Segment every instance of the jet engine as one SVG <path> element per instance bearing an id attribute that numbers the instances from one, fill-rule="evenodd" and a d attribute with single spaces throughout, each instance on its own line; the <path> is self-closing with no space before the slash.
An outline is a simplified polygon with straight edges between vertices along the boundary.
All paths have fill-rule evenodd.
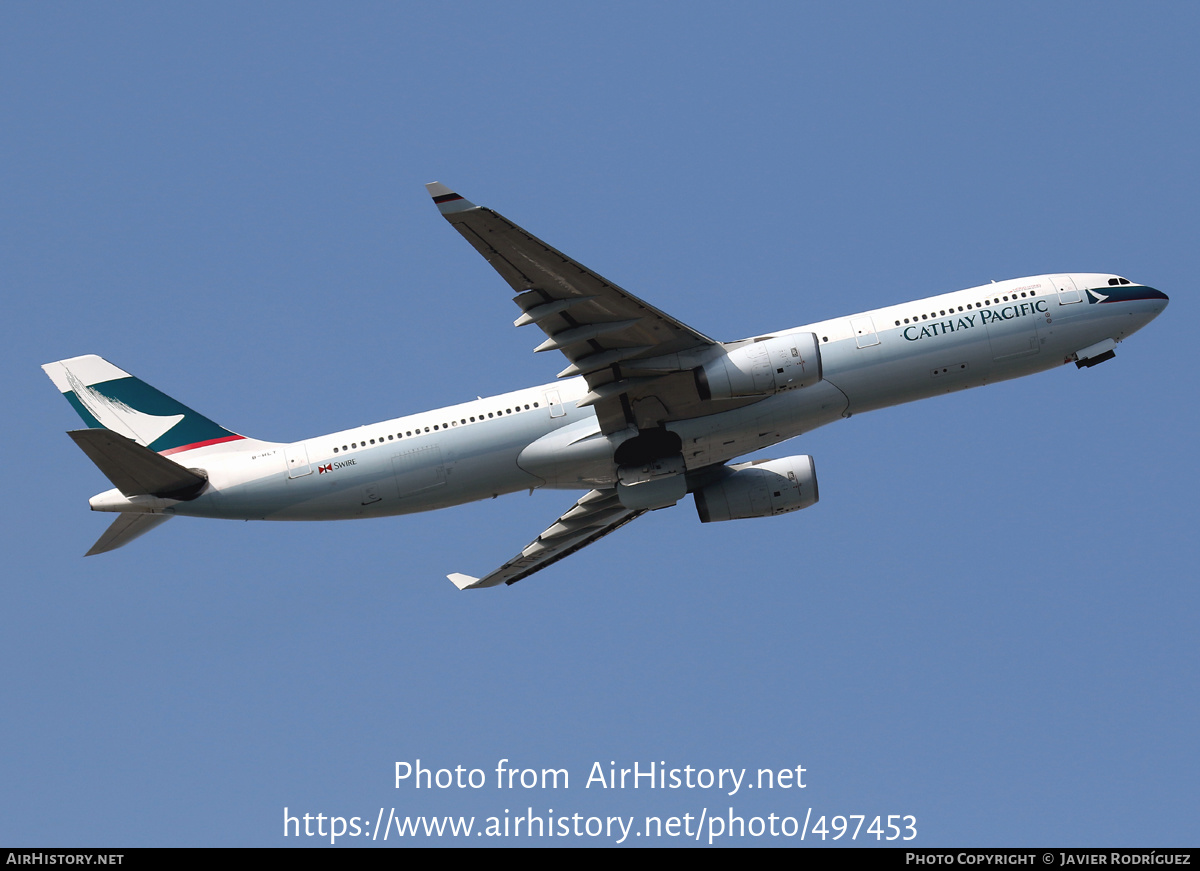
<path id="1" fill-rule="evenodd" d="M 726 467 L 724 477 L 697 490 L 694 494 L 696 507 L 700 520 L 705 523 L 735 519 L 757 518 L 786 513 L 808 507 L 816 503 L 819 498 L 814 464 L 811 456 L 799 455 L 779 459 L 758 461 Z"/>
<path id="2" fill-rule="evenodd" d="M 756 341 L 737 347 L 693 370 L 699 395 L 704 400 L 766 395 L 809 386 L 822 380 L 821 361 L 818 341 L 815 333 L 796 333 Z"/>

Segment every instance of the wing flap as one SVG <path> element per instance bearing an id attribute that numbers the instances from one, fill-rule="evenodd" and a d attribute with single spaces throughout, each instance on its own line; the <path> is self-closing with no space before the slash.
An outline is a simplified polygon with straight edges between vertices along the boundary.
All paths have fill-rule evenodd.
<path id="1" fill-rule="evenodd" d="M 499 568 L 482 578 L 459 573 L 449 574 L 448 578 L 461 590 L 513 584 L 572 554 L 616 530 L 645 513 L 645 509 L 629 510 L 620 504 L 615 489 L 589 491 L 523 550 Z"/>

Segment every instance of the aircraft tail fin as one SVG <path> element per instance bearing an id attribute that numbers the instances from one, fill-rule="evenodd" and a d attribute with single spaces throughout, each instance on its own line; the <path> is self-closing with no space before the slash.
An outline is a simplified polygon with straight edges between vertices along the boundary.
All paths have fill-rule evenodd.
<path id="1" fill-rule="evenodd" d="M 245 438 L 226 429 L 98 356 L 86 355 L 46 364 L 42 367 L 89 428 L 111 431 L 159 454 L 169 454 L 209 445 L 239 440 Z"/>
<path id="2" fill-rule="evenodd" d="M 170 519 L 172 515 L 137 513 L 128 513 L 119 515 L 85 555 L 89 556 L 110 551 L 121 547 Z"/>

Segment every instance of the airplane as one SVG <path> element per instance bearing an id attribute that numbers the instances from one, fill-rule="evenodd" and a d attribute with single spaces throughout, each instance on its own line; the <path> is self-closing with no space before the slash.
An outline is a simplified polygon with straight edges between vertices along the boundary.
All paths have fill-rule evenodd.
<path id="1" fill-rule="evenodd" d="M 118 515 L 86 555 L 115 550 L 175 516 L 273 520 L 323 520 L 410 514 L 537 488 L 584 491 L 568 509 L 518 554 L 487 575 L 448 574 L 458 589 L 511 585 L 578 551 L 646 513 L 675 505 L 690 493 L 702 523 L 773 516 L 811 507 L 820 498 L 812 456 L 733 461 L 855 414 L 1031 374 L 1073 362 L 1085 369 L 1114 358 L 1116 345 L 1158 316 L 1169 303 L 1163 292 L 1110 273 L 1061 273 L 1007 280 L 729 342 L 716 341 L 613 284 L 501 216 L 436 182 L 426 186 L 440 212 L 516 292 L 517 326 L 535 325 L 546 337 L 534 351 L 562 353 L 568 362 L 554 382 L 290 443 L 256 440 L 226 429 L 98 356 L 86 355 L 42 366 L 88 427 L 67 433 L 115 487 L 91 498 L 90 509 Z"/>

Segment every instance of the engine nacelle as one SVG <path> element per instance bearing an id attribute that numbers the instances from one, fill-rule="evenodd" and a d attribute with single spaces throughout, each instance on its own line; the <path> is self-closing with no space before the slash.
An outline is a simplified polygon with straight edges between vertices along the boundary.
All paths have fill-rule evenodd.
<path id="1" fill-rule="evenodd" d="M 702 523 L 771 516 L 790 512 L 811 506 L 819 500 L 814 462 L 811 456 L 801 455 L 778 459 L 753 462 L 727 467 L 723 478 L 696 491 L 694 495 L 697 512 Z"/>
<path id="2" fill-rule="evenodd" d="M 774 394 L 784 391 L 810 386 L 822 379 L 820 351 L 815 333 L 797 333 L 753 342 L 736 348 L 694 370 L 698 392 L 702 399 L 723 399 Z"/>

